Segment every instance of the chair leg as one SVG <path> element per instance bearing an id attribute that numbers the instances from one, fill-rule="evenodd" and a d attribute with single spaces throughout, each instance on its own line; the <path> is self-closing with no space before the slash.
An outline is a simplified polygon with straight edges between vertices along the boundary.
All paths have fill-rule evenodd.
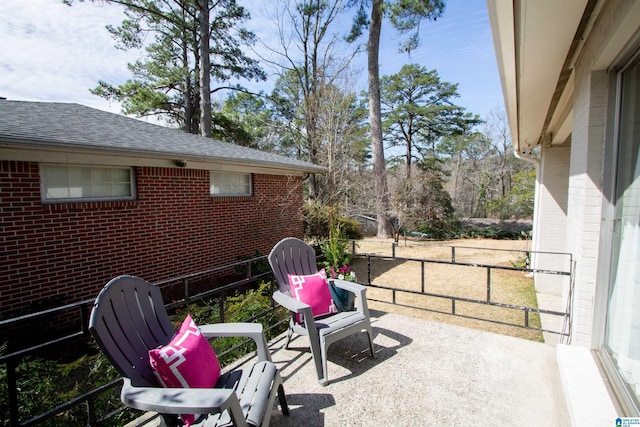
<path id="1" fill-rule="evenodd" d="M 278 387 L 278 397 L 282 413 L 286 416 L 289 416 L 289 410 L 283 385 L 281 383 Z"/>
<path id="2" fill-rule="evenodd" d="M 319 379 L 320 384 L 324 386 L 328 384 L 328 376 L 327 359 L 328 347 L 327 343 L 323 340 L 320 344 L 321 350 L 321 369 L 322 375 Z"/>
<path id="3" fill-rule="evenodd" d="M 293 328 L 290 326 L 287 332 L 286 340 L 285 343 L 284 348 L 288 350 L 289 346 L 293 333 Z"/>
<path id="4" fill-rule="evenodd" d="M 369 324 L 366 329 L 366 332 L 368 336 L 369 341 L 369 345 L 372 358 L 376 358 L 376 355 L 374 350 L 373 337 L 372 329 L 370 325 L 371 324 Z"/>
<path id="5" fill-rule="evenodd" d="M 313 362 L 315 366 L 318 379 L 321 385 L 326 385 L 327 381 L 326 370 L 325 352 L 324 345 L 325 345 L 324 341 L 320 341 L 316 334 L 316 339 L 313 339 L 313 337 L 308 337 L 310 342 L 310 348 Z"/>

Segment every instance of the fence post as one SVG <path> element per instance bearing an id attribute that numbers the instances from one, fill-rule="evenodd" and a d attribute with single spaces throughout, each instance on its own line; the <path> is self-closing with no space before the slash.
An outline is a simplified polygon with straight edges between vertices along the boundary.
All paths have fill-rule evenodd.
<path id="1" fill-rule="evenodd" d="M 421 261 L 421 292 L 424 293 L 425 293 L 425 262 L 423 261 Z"/>
<path id="2" fill-rule="evenodd" d="M 189 281 L 188 278 L 185 277 L 183 280 L 184 291 L 185 299 L 185 304 L 187 308 L 190 303 L 189 285 Z"/>
<path id="3" fill-rule="evenodd" d="M 84 335 L 90 335 L 88 322 L 89 320 L 88 311 L 88 307 L 85 305 L 80 306 L 80 307 L 81 329 Z"/>
<path id="4" fill-rule="evenodd" d="M 491 302 L 491 268 L 489 267 L 487 267 L 487 302 Z"/>
<path id="5" fill-rule="evenodd" d="M 392 257 L 395 258 L 396 256 L 396 243 L 394 242 L 392 242 Z"/>
<path id="6" fill-rule="evenodd" d="M 86 403 L 87 405 L 88 421 L 88 425 L 92 427 L 97 426 L 98 426 L 97 418 L 96 414 L 95 405 L 95 400 L 92 396 L 91 398 L 87 399 Z"/>
<path id="7" fill-rule="evenodd" d="M 224 304 L 226 291 L 222 291 L 220 295 L 219 306 L 219 315 L 220 323 L 224 323 L 225 316 L 224 315 Z"/>
<path id="8" fill-rule="evenodd" d="M 10 418 L 12 426 L 20 426 L 19 417 L 19 408 L 18 399 L 17 392 L 18 394 L 16 369 L 17 365 L 14 358 L 9 358 L 6 363 L 7 371 L 7 381 L 9 405 Z"/>

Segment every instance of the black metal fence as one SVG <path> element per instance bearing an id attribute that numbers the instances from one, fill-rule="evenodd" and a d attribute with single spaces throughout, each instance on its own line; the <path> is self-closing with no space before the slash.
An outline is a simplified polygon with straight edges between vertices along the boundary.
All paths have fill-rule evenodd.
<path id="1" fill-rule="evenodd" d="M 571 282 L 570 293 L 573 289 L 573 261 L 569 260 L 571 268 L 565 271 L 511 267 L 459 261 L 458 256 L 461 246 L 451 247 L 450 259 L 442 260 L 400 257 L 396 255 L 397 244 L 393 243 L 391 256 L 358 253 L 355 241 L 351 247 L 355 257 L 365 260 L 367 265 L 367 281 L 359 280 L 373 289 L 380 289 L 392 293 L 389 301 L 368 297 L 375 301 L 470 318 L 558 334 L 565 338 L 570 335 L 570 307 L 564 312 L 545 310 L 535 307 L 521 306 L 497 302 L 492 299 L 492 277 L 495 270 L 521 271 L 536 274 L 567 276 Z M 120 408 L 106 414 L 97 414 L 95 402 L 103 393 L 114 393 L 121 383 L 121 379 L 111 381 L 52 408 L 43 408 L 42 413 L 25 420 L 20 419 L 19 408 L 21 404 L 16 369 L 25 358 L 47 351 L 54 354 L 57 348 L 83 338 L 88 338 L 88 315 L 94 300 L 91 299 L 11 319 L 0 321 L 0 328 L 10 328 L 24 322 L 58 316 L 62 313 L 75 312 L 79 326 L 76 330 L 54 339 L 0 356 L 0 363 L 6 366 L 6 385 L 0 385 L 7 389 L 10 426 L 31 426 L 43 423 L 72 408 L 84 406 L 86 411 L 87 425 L 98 426 L 124 409 Z M 225 305 L 229 296 L 235 295 L 237 291 L 264 280 L 272 280 L 271 271 L 259 270 L 255 267 L 266 260 L 263 256 L 201 272 L 155 282 L 162 290 L 173 294 L 167 305 L 168 309 L 186 305 L 205 299 L 217 299 L 219 306 L 220 322 L 224 322 Z M 486 270 L 486 294 L 484 299 L 476 299 L 429 292 L 425 278 L 428 266 L 434 264 L 460 265 Z M 418 262 L 421 266 L 420 290 L 401 289 L 372 283 L 371 271 L 374 264 L 388 259 L 399 261 Z M 460 313 L 456 306 L 462 303 L 479 304 L 523 311 L 523 321 L 519 324 L 503 322 L 470 316 Z M 413 306 L 398 301 L 397 297 L 400 293 L 431 297 L 448 301 L 450 309 L 446 311 Z M 243 270 L 243 277 L 230 283 L 202 290 L 195 291 L 202 280 L 226 272 L 239 270 Z M 559 316 L 565 320 L 561 331 L 547 330 L 531 325 L 530 318 L 531 313 Z M 273 301 L 270 309 L 255 315 L 246 321 L 255 321 L 269 314 L 278 308 Z M 267 327 L 267 332 L 279 326 L 281 322 Z M 527 258 L 534 253 L 527 251 Z M 561 254 L 570 258 L 570 254 Z"/>
<path id="2" fill-rule="evenodd" d="M 372 301 L 460 317 L 512 327 L 521 328 L 559 335 L 561 343 L 569 342 L 571 330 L 571 305 L 573 291 L 575 263 L 571 254 L 563 253 L 522 250 L 480 248 L 461 246 L 440 246 L 451 252 L 448 259 L 428 259 L 397 256 L 398 243 L 392 243 L 391 255 L 374 255 L 366 253 L 358 253 L 357 243 L 352 241 L 352 252 L 355 257 L 364 258 L 368 267 L 366 281 L 359 277 L 358 281 L 373 289 L 386 291 L 389 298 L 377 298 L 369 291 L 366 298 Z M 495 271 L 515 271 L 533 275 L 545 275 L 566 277 L 568 294 L 566 309 L 562 311 L 543 309 L 537 307 L 499 302 L 492 297 L 493 279 Z M 485 271 L 484 298 L 480 299 L 436 293 L 428 290 L 427 281 L 429 267 L 435 265 L 462 266 Z M 372 283 L 372 265 L 383 260 L 389 260 L 416 263 L 420 264 L 420 289 L 404 289 Z M 521 267 L 489 264 L 485 263 L 459 260 L 460 253 L 469 250 L 477 251 L 479 249 L 486 251 L 508 252 L 523 255 L 525 267 Z M 514 322 L 470 315 L 459 312 L 458 307 L 460 303 L 518 311 L 522 312 L 521 322 Z M 559 269 L 531 268 L 531 256 L 543 256 L 564 257 L 567 268 Z M 447 302 L 447 304 L 438 304 L 437 308 L 420 306 L 416 304 L 397 301 L 399 295 L 407 295 L 419 297 L 426 297 Z M 561 318 L 560 328 L 554 329 L 545 328 L 541 323 L 534 325 L 531 321 L 531 313 Z"/>
<path id="3" fill-rule="evenodd" d="M 10 427 L 18 427 L 34 426 L 53 419 L 60 414 L 73 408 L 85 406 L 87 426 L 99 426 L 106 420 L 126 409 L 121 407 L 107 414 L 98 414 L 96 410 L 96 401 L 103 393 L 113 393 L 122 383 L 121 379 L 113 380 L 51 408 L 42 408 L 42 412 L 25 420 L 21 418 L 19 409 L 21 404 L 17 369 L 21 362 L 31 356 L 43 354 L 54 354 L 65 346 L 76 345 L 79 341 L 89 338 L 88 325 L 88 316 L 95 299 L 90 299 L 23 316 L 0 321 L 0 330 L 18 328 L 25 322 L 37 321 L 48 324 L 47 318 L 63 316 L 67 318 L 75 316 L 76 320 L 77 330 L 67 332 L 60 336 L 26 348 L 0 355 L 0 363 L 6 367 L 6 385 L 0 385 L 7 389 Z M 229 296 L 235 295 L 237 291 L 257 283 L 262 279 L 270 280 L 271 272 L 254 272 L 255 266 L 265 261 L 265 257 L 259 257 L 193 274 L 162 280 L 156 283 L 164 293 L 173 295 L 166 309 L 189 305 L 203 299 L 216 299 L 219 305 L 220 322 L 224 322 L 225 305 Z M 193 288 L 212 277 L 241 269 L 244 277 L 239 280 L 199 292 L 194 292 Z M 256 321 L 269 314 L 278 308 L 273 302 L 271 308 L 244 320 L 248 322 Z M 280 322 L 265 329 L 266 333 L 279 326 Z M 219 356 L 236 349 L 238 345 L 227 350 Z M 179 298 L 175 298 L 178 289 L 181 294 Z"/>

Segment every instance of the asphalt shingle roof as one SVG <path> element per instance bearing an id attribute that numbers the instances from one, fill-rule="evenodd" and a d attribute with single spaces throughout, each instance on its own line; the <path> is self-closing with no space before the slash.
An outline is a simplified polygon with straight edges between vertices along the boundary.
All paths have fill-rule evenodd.
<path id="1" fill-rule="evenodd" d="M 143 153 L 165 157 L 169 155 L 186 160 L 218 161 L 279 168 L 305 172 L 322 172 L 324 168 L 312 163 L 191 134 L 77 104 L 0 100 L 0 141 L 23 145 L 52 146 L 71 149 L 93 149 L 117 152 Z"/>

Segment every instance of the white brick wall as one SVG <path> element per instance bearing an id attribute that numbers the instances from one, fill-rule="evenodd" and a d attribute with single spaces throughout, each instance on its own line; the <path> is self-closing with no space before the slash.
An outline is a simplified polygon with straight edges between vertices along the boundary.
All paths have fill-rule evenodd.
<path id="1" fill-rule="evenodd" d="M 570 143 L 561 146 L 543 147 L 541 153 L 541 163 L 538 169 L 538 178 L 535 218 L 534 222 L 535 232 L 532 250 L 540 252 L 567 252 L 566 237 L 569 172 L 569 163 L 571 151 Z M 535 280 L 537 292 L 566 297 L 569 281 L 567 277 L 555 275 L 537 274 Z M 531 265 L 536 268 L 566 271 L 570 269 L 569 257 L 552 254 L 534 254 Z M 561 310 L 567 305 L 564 300 L 554 309 Z"/>
<path id="2" fill-rule="evenodd" d="M 626 0 L 610 0 L 603 5 L 575 65 L 575 81 L 573 105 L 573 121 L 567 214 L 566 249 L 573 254 L 576 261 L 575 292 L 573 302 L 573 343 L 589 347 L 593 345 L 594 326 L 593 322 L 596 290 L 596 286 L 607 286 L 607 283 L 596 283 L 602 220 L 604 157 L 605 144 L 613 143 L 606 140 L 606 128 L 614 124 L 606 124 L 609 102 L 616 102 L 613 98 L 609 99 L 609 81 L 611 77 L 607 71 L 639 26 L 633 10 L 638 9 L 638 2 Z"/>
<path id="3" fill-rule="evenodd" d="M 577 68 L 574 104 L 574 115 L 571 158 L 570 163 L 566 237 L 568 250 L 573 254 L 576 261 L 575 288 L 573 303 L 573 343 L 590 347 L 593 328 L 594 295 L 602 209 L 602 186 L 603 156 L 605 137 L 605 111 L 608 87 L 608 77 L 606 71 L 591 71 L 589 67 Z"/>

